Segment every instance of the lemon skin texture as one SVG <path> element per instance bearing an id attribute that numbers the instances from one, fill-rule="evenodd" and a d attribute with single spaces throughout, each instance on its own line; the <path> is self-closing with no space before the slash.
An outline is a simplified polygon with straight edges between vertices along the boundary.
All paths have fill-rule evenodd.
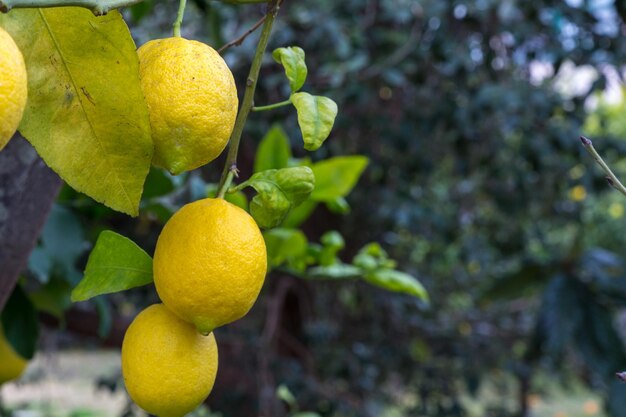
<path id="1" fill-rule="evenodd" d="M 254 219 L 244 210 L 222 199 L 204 199 L 183 206 L 166 224 L 158 239 L 154 256 L 154 280 L 158 294 L 165 305 L 182 319 L 192 323 L 203 333 L 207 333 L 218 327 L 241 318 L 250 310 L 257 298 L 263 284 L 267 270 L 267 254 L 263 237 Z"/>
<path id="2" fill-rule="evenodd" d="M 12 38 L 4 29 L 0 28 L 0 151 L 4 148 L 17 129 L 23 114 L 27 99 L 27 73 L 23 57 L 19 49 Z"/>
<path id="3" fill-rule="evenodd" d="M 27 360 L 18 355 L 7 341 L 0 327 L 0 385 L 4 383 L 18 378 L 21 376 L 28 364 Z"/>
<path id="4" fill-rule="evenodd" d="M 220 55 L 211 47 L 203 43 L 178 37 L 149 41 L 138 49 L 140 77 L 142 88 L 149 112 L 153 141 L 155 145 L 153 165 L 164 168 L 174 174 L 179 174 L 202 166 L 218 157 L 224 149 L 233 130 L 238 108 L 238 97 L 233 75 Z"/>
<path id="5" fill-rule="evenodd" d="M 197 408 L 206 398 L 213 388 L 218 366 L 218 352 L 214 335 L 203 336 L 190 324 L 180 319 L 161 304 L 155 304 L 142 311 L 133 321 L 126 332 L 122 347 L 122 371 L 127 391 L 134 402 L 146 411 L 159 417 L 181 417 Z"/>

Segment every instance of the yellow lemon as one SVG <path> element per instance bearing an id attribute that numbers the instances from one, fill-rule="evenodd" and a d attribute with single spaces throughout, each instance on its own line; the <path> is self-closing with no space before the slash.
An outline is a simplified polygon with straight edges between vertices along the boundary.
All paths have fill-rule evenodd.
<path id="1" fill-rule="evenodd" d="M 6 382 L 20 377 L 27 365 L 27 361 L 16 353 L 5 337 L 0 327 L 0 385 Z"/>
<path id="2" fill-rule="evenodd" d="M 208 45 L 199 42 L 178 37 L 149 41 L 138 49 L 141 85 L 149 112 L 155 150 L 153 164 L 166 169 L 172 173 L 177 174 L 200 167 L 215 159 L 224 150 L 234 126 L 238 107 L 238 97 L 233 75 L 220 55 Z"/>
<path id="3" fill-rule="evenodd" d="M 135 403 L 145 410 L 160 417 L 182 417 L 196 408 L 204 401 L 213 388 L 218 366 L 218 352 L 214 335 L 203 336 L 190 324 L 180 319 L 161 304 L 155 304 L 142 311 L 134 320 L 126 332 L 122 347 L 122 371 L 127 391 Z"/>
<path id="4" fill-rule="evenodd" d="M 203 199 L 184 206 L 167 222 L 158 239 L 154 256 L 154 280 L 158 294 L 165 305 L 182 319 L 192 323 L 204 334 L 215 328 L 243 317 L 250 309 L 256 300 L 263 284 L 267 268 L 267 256 L 264 238 L 253 218 L 244 210 L 222 199 Z"/>
<path id="5" fill-rule="evenodd" d="M 0 28 L 0 151 L 4 148 L 17 129 L 23 114 L 27 99 L 27 73 L 23 57 L 19 49 L 12 38 L 4 29 Z"/>

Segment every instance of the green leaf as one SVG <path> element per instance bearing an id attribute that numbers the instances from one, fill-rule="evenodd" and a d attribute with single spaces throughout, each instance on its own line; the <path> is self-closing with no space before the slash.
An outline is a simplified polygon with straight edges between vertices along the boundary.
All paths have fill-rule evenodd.
<path id="1" fill-rule="evenodd" d="M 288 137 L 280 125 L 274 125 L 261 141 L 257 149 L 254 167 L 254 173 L 272 169 L 279 169 L 288 167 L 291 156 L 291 151 Z"/>
<path id="2" fill-rule="evenodd" d="M 70 295 L 71 287 L 67 281 L 59 278 L 50 281 L 36 291 L 30 293 L 29 296 L 34 305 L 36 310 L 45 312 L 55 317 L 60 320 L 62 320 L 65 310 L 71 305 Z"/>
<path id="3" fill-rule="evenodd" d="M 318 203 L 309 199 L 304 202 L 290 211 L 285 219 L 282 223 L 282 226 L 285 227 L 295 228 L 300 226 L 304 222 L 308 219 L 315 209 L 317 207 Z"/>
<path id="4" fill-rule="evenodd" d="M 303 232 L 297 229 L 276 228 L 263 233 L 267 249 L 268 264 L 274 268 L 284 264 L 287 260 L 301 257 L 306 255 L 308 242 L 306 237 Z"/>
<path id="5" fill-rule="evenodd" d="M 359 268 L 352 265 L 340 263 L 328 266 L 321 266 L 312 268 L 307 271 L 307 277 L 318 279 L 334 279 L 338 280 L 345 279 L 352 279 L 360 277 L 363 275 L 363 271 Z"/>
<path id="6" fill-rule="evenodd" d="M 331 249 L 342 250 L 345 246 L 345 241 L 343 237 L 339 232 L 335 231 L 328 231 L 322 235 L 320 240 L 322 244 L 326 247 L 333 248 Z"/>
<path id="7" fill-rule="evenodd" d="M 140 85 L 136 48 L 129 31 L 119 12 L 115 11 L 96 18 L 90 10 L 74 7 L 43 9 L 16 9 L 0 17 L 0 23 L 13 37 L 23 53 L 28 71 L 28 101 L 19 131 L 29 140 L 46 163 L 75 189 L 116 210 L 132 215 L 137 215 L 144 182 L 150 166 L 153 151 L 148 114 Z"/>
<path id="8" fill-rule="evenodd" d="M 314 173 L 316 180 L 316 185 L 315 189 L 311 195 L 312 200 L 323 202 L 333 201 L 349 194 L 356 184 L 369 161 L 367 157 L 356 155 L 331 158 L 318 162 L 311 167 Z"/>
<path id="9" fill-rule="evenodd" d="M 298 116 L 298 123 L 302 132 L 304 143 L 304 148 L 309 151 L 314 151 L 318 149 L 329 136 L 333 126 L 338 110 L 336 103 L 329 98 L 321 96 L 314 96 L 304 92 L 300 92 L 292 95 L 291 99 L 293 104 L 296 108 Z"/>
<path id="10" fill-rule="evenodd" d="M 308 70 L 305 61 L 305 52 L 299 47 L 288 47 L 284 48 L 279 48 L 273 51 L 273 56 L 276 62 L 277 62 L 283 66 L 290 85 L 291 91 L 294 93 L 300 90 L 306 81 Z"/>
<path id="11" fill-rule="evenodd" d="M 56 203 L 52 208 L 42 232 L 38 246 L 34 249 L 29 258 L 28 263 L 29 268 L 40 282 L 45 284 L 55 275 L 74 285 L 80 280 L 81 274 L 76 267 L 77 261 L 89 247 L 84 235 L 84 230 L 79 220 L 72 211 Z"/>
<path id="12" fill-rule="evenodd" d="M 345 242 L 342 235 L 336 231 L 330 231 L 321 236 L 321 242 L 323 246 L 318 257 L 319 264 L 322 266 L 329 266 L 338 263 L 337 253 L 345 247 Z"/>
<path id="13" fill-rule="evenodd" d="M 144 200 L 162 196 L 171 193 L 176 188 L 173 180 L 173 176 L 164 170 L 159 168 L 152 168 L 149 172 L 146 179 L 142 197 Z"/>
<path id="14" fill-rule="evenodd" d="M 294 167 L 277 170 L 267 170 L 255 174 L 246 181 L 236 187 L 233 191 L 239 191 L 248 186 L 253 188 L 258 192 L 250 204 L 250 212 L 261 228 L 271 228 L 280 224 L 291 208 L 300 204 L 308 198 L 314 188 L 315 178 L 311 169 L 307 167 Z"/>
<path id="15" fill-rule="evenodd" d="M 317 413 L 313 412 L 299 412 L 294 414 L 293 414 L 289 417 L 321 417 L 321 415 Z"/>
<path id="16" fill-rule="evenodd" d="M 34 355 L 39 334 L 39 327 L 36 312 L 30 300 L 20 286 L 16 285 L 1 314 L 1 329 L 9 343 L 20 356 L 26 359 L 31 359 Z"/>
<path id="17" fill-rule="evenodd" d="M 332 200 L 326 201 L 326 207 L 332 212 L 338 214 L 346 214 L 350 212 L 350 206 L 346 200 L 346 199 L 342 197 L 337 198 Z"/>
<path id="18" fill-rule="evenodd" d="M 297 408 L 297 402 L 295 396 L 291 392 L 287 386 L 282 384 L 277 387 L 276 394 L 277 398 L 283 401 L 292 409 Z"/>
<path id="19" fill-rule="evenodd" d="M 73 291 L 71 297 L 74 302 L 87 300 L 98 295 L 112 293 L 148 284 L 153 281 L 152 270 L 152 258 L 129 239 L 111 231 L 103 231 L 99 236 L 95 246 L 88 260 L 83 279 Z"/>
<path id="20" fill-rule="evenodd" d="M 378 242 L 374 242 L 368 244 L 361 248 L 357 254 L 353 259 L 353 264 L 369 272 L 379 269 L 394 269 L 397 263 L 392 259 L 390 259 L 387 253 Z"/>
<path id="21" fill-rule="evenodd" d="M 390 291 L 403 293 L 414 296 L 423 300 L 424 301 L 428 301 L 428 295 L 425 289 L 419 281 L 410 275 L 393 269 L 380 269 L 364 276 L 365 280 L 371 284 Z"/>

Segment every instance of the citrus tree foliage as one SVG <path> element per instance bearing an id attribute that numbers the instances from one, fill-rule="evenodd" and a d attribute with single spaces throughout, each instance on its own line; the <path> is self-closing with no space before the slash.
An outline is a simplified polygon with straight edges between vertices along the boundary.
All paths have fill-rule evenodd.
<path id="1" fill-rule="evenodd" d="M 296 298 L 305 308 L 291 311 L 304 325 L 284 324 L 305 349 L 300 356 L 281 343 L 284 355 L 267 354 L 265 371 L 291 388 L 304 408 L 330 415 L 378 416 L 388 406 L 405 415 L 465 416 L 462 394 L 475 394 L 493 369 L 507 369 L 525 385 L 540 366 L 566 370 L 569 378 L 580 378 L 600 388 L 612 416 L 624 415 L 624 387 L 613 382 L 613 373 L 626 367 L 615 314 L 625 303 L 623 256 L 624 201 L 613 194 L 577 142 L 587 118 L 585 100 L 606 85 L 605 66 L 624 63 L 623 3 L 474 0 L 463 1 L 418 0 L 317 0 L 313 8 L 310 2 L 284 2 L 279 28 L 271 42 L 255 101 L 259 106 L 286 101 L 285 107 L 252 116 L 246 132 L 251 139 L 242 144 L 241 184 L 261 171 L 310 167 L 316 184 L 308 199 L 296 207 L 284 192 L 281 226 L 264 231 L 274 278 L 300 277 L 299 286 L 311 296 Z M 212 167 L 176 178 L 154 169 L 147 176 L 136 224 L 66 187 L 55 210 L 68 210 L 83 245 L 93 244 L 103 227 L 125 233 L 150 254 L 159 228 L 181 204 L 216 193 L 217 174 Z M 59 313 L 69 305 L 69 289 L 77 284 L 81 274 L 64 274 L 82 262 L 77 254 L 69 261 L 54 251 L 53 244 L 69 243 L 69 236 L 45 233 L 29 264 L 35 283 L 30 296 L 37 309 Z M 246 9 L 207 0 L 194 0 L 196 37 L 220 46 L 259 19 L 257 5 Z M 130 8 L 126 15 L 139 45 L 154 35 L 155 9 L 173 10 L 176 5 L 154 0 Z M 571 63 L 597 69 L 597 76 L 586 91 L 560 93 L 556 89 Z M 339 106 L 331 137 L 316 154 L 304 152 L 322 139 L 332 106 L 315 101 L 304 118 L 297 103 L 313 101 L 304 94 L 330 96 Z M 246 407 L 250 392 L 241 387 L 217 397 L 216 409 L 235 416 Z M 246 42 L 226 53 L 238 81 L 245 79 L 255 41 Z M 434 301 L 428 311 L 420 298 L 372 291 L 369 283 L 423 297 L 423 288 L 398 271 L 418 276 Z M 226 195 L 226 199 L 247 208 L 258 189 L 251 185 Z M 256 358 L 262 338 L 245 333 L 249 357 Z M 625 144 L 607 134 L 601 146 L 625 153 Z M 120 307 L 120 298 L 97 299 L 101 312 Z M 400 404 L 397 400 L 398 387 L 419 397 L 419 401 Z M 517 412 L 498 402 L 484 406 L 500 416 Z M 259 366 L 253 358 L 237 364 L 253 374 Z M 146 293 L 140 288 L 122 296 L 135 301 Z M 605 136 L 601 121 L 594 120 L 594 135 Z M 262 326 L 260 314 L 251 316 L 249 326 Z M 53 212 L 46 230 L 63 220 Z M 130 246 L 138 262 L 146 255 Z M 283 393 L 281 399 L 291 406 L 292 400 Z M 105 259 L 106 251 L 93 255 Z M 271 224 L 275 216 L 263 216 Z M 402 260 L 397 266 L 389 257 Z"/>

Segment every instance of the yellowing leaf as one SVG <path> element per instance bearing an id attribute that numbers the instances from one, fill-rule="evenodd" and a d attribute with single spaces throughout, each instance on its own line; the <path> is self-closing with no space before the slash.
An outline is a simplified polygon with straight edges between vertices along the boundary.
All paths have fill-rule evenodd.
<path id="1" fill-rule="evenodd" d="M 338 110 L 337 104 L 329 98 L 321 96 L 316 96 L 303 92 L 292 94 L 291 99 L 297 111 L 298 121 L 302 134 L 304 142 L 304 148 L 309 151 L 316 151 L 330 135 Z"/>
<path id="2" fill-rule="evenodd" d="M 308 72 L 305 60 L 305 51 L 298 47 L 288 47 L 286 48 L 279 48 L 273 51 L 273 56 L 276 62 L 282 64 L 285 69 L 285 72 L 290 84 L 291 91 L 295 93 L 302 88 L 306 80 Z"/>
<path id="3" fill-rule="evenodd" d="M 119 12 L 115 11 L 97 18 L 88 9 L 69 7 L 45 9 L 16 9 L 0 17 L 0 23 L 13 37 L 23 53 L 28 71 L 28 102 L 19 131 L 31 142 L 43 160 L 71 186 L 113 209 L 133 215 L 137 214 L 144 181 L 149 169 L 153 151 L 148 114 L 139 83 L 138 61 L 133 40 Z"/>

